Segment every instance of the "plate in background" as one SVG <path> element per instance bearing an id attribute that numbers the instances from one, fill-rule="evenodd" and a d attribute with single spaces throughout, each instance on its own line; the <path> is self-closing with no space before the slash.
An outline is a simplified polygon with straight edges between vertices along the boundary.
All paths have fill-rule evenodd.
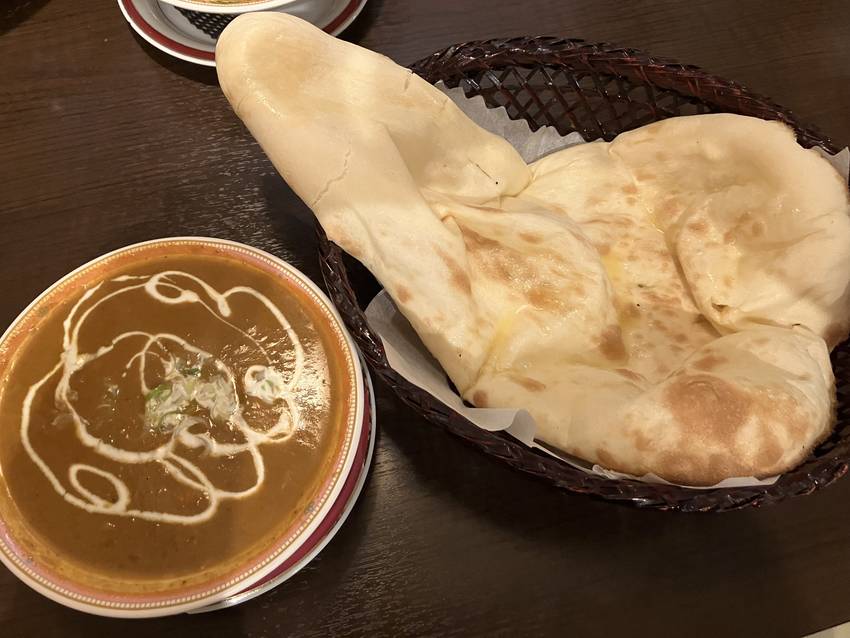
<path id="1" fill-rule="evenodd" d="M 197 64 L 215 67 L 215 40 L 194 25 L 174 6 L 154 0 L 117 0 L 125 19 L 140 36 L 156 48 L 179 59 Z M 318 6 L 314 0 L 297 0 L 278 10 L 306 20 L 335 36 L 340 34 L 354 21 L 368 0 L 333 0 L 330 7 Z"/>

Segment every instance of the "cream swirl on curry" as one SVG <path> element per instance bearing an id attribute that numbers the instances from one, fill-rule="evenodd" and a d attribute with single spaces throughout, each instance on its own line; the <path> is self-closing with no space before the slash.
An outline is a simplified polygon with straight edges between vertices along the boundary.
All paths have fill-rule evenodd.
<path id="1" fill-rule="evenodd" d="M 29 389 L 22 408 L 21 439 L 30 458 L 39 467 L 57 492 L 70 504 L 90 512 L 137 517 L 158 522 L 190 524 L 210 520 L 222 499 L 241 498 L 254 494 L 265 480 L 265 462 L 258 446 L 285 441 L 298 426 L 298 409 L 291 392 L 304 369 L 304 354 L 300 341 L 280 309 L 252 287 L 238 286 L 221 293 L 197 276 L 181 271 L 163 271 L 151 276 L 120 275 L 111 281 L 122 286 L 99 297 L 103 283 L 85 292 L 63 321 L 63 348 L 57 365 Z M 209 502 L 201 512 L 190 515 L 130 508 L 130 489 L 113 473 L 82 462 L 69 465 L 67 480 L 77 493 L 68 490 L 31 444 L 28 434 L 33 398 L 51 377 L 60 375 L 55 392 L 56 403 L 72 417 L 79 441 L 102 457 L 123 464 L 159 463 L 179 482 L 205 494 Z M 120 303 L 120 297 L 139 289 L 164 307 L 182 304 L 199 304 L 217 321 L 246 337 L 267 361 L 248 367 L 241 379 L 220 359 L 176 334 L 126 330 L 93 352 L 80 352 L 79 333 L 89 316 L 110 301 Z M 70 386 L 72 377 L 92 362 L 107 355 L 126 339 L 139 346 L 123 367 L 122 377 L 134 372 L 138 378 L 139 396 L 144 398 L 144 426 L 169 433 L 167 442 L 149 450 L 133 451 L 111 445 L 89 431 L 88 420 L 76 410 Z M 288 377 L 271 365 L 268 353 L 252 336 L 226 320 L 234 313 L 227 298 L 236 295 L 250 295 L 260 301 L 289 339 L 294 355 L 294 366 Z M 257 478 L 249 488 L 234 491 L 217 488 L 203 470 L 178 451 L 179 444 L 189 449 L 203 449 L 212 457 L 229 458 L 246 452 L 250 457 Z M 266 431 L 256 429 L 245 419 L 236 384 L 242 383 L 244 394 L 281 409 L 276 423 Z M 113 502 L 90 491 L 78 480 L 81 472 L 94 474 L 108 481 L 117 495 Z M 237 443 L 218 443 L 208 432 L 212 420 L 222 421 L 243 440 Z M 149 387 L 146 373 L 153 364 L 162 380 L 156 387 Z M 206 303 L 200 293 L 177 285 L 181 280 L 196 283 L 212 303 Z M 107 385 L 104 399 L 114 398 L 117 386 Z M 206 417 L 190 414 L 193 407 L 207 411 Z M 175 347 L 188 355 L 185 360 L 174 354 Z"/>

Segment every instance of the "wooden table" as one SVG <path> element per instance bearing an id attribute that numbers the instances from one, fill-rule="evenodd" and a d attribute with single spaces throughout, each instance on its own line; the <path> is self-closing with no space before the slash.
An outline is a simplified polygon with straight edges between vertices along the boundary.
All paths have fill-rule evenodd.
<path id="1" fill-rule="evenodd" d="M 378 387 L 379 439 L 370 481 L 346 526 L 315 562 L 277 590 L 240 607 L 212 614 L 133 622 L 103 619 L 68 610 L 38 595 L 0 567 L 0 636 L 249 636 L 562 634 L 567 635 L 798 635 L 850 620 L 850 478 L 814 495 L 766 509 L 719 515 L 682 515 L 642 511 L 566 494 L 504 468 L 425 422 L 401 404 L 386 387 Z M 5 326 L 40 291 L 72 268 L 109 250 L 138 241 L 170 235 L 210 235 L 248 243 L 278 254 L 318 279 L 311 214 L 282 181 L 221 96 L 213 71 L 173 60 L 136 38 L 113 2 L 74 0 L 4 0 L 0 8 L 0 325 Z M 846 2 L 546 0 L 372 0 L 345 37 L 407 64 L 451 43 L 497 36 L 548 33 L 615 42 L 699 65 L 775 98 L 843 144 L 850 142 L 850 13 Z"/>

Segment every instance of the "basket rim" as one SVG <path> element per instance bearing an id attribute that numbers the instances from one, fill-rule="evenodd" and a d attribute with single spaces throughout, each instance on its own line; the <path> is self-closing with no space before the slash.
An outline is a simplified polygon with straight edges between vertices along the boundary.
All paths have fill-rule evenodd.
<path id="1" fill-rule="evenodd" d="M 608 500 L 654 509 L 686 511 L 726 511 L 778 502 L 790 497 L 808 494 L 837 480 L 847 473 L 850 456 L 850 443 L 839 444 L 818 457 L 816 450 L 799 465 L 783 474 L 772 485 L 723 488 L 695 488 L 647 483 L 631 479 L 611 479 L 587 473 L 523 444 L 505 433 L 485 431 L 441 403 L 405 379 L 389 366 L 380 337 L 369 325 L 349 283 L 341 249 L 329 240 L 318 222 L 316 226 L 323 277 L 335 303 L 341 295 L 348 295 L 346 312 L 341 311 L 372 369 L 393 388 L 401 399 L 427 420 L 439 425 L 521 471 L 535 475 L 569 491 L 588 494 Z M 742 100 L 750 111 L 763 112 L 771 119 L 783 121 L 795 130 L 800 144 L 806 147 L 818 146 L 831 153 L 839 152 L 834 143 L 814 127 L 803 124 L 792 111 L 738 83 L 707 72 L 696 66 L 653 56 L 636 49 L 601 43 L 590 43 L 582 39 L 551 36 L 477 40 L 451 45 L 413 63 L 409 68 L 431 84 L 443 79 L 448 64 L 458 83 L 469 73 L 501 67 L 541 65 L 571 69 L 574 62 L 599 72 L 622 77 L 628 71 L 647 84 L 691 98 L 696 98 L 720 111 L 740 113 Z M 684 82 L 689 92 L 671 84 L 671 75 Z M 739 101 L 739 110 L 733 108 L 732 99 Z M 549 469 L 563 477 L 559 479 L 550 474 Z"/>
<path id="2" fill-rule="evenodd" d="M 647 83 L 677 92 L 684 96 L 693 96 L 694 92 L 687 94 L 666 85 L 665 79 L 672 74 L 687 79 L 688 86 L 698 86 L 719 92 L 735 91 L 735 100 L 746 100 L 752 108 L 772 113 L 771 119 L 783 121 L 794 129 L 802 145 L 808 148 L 817 145 L 833 155 L 841 149 L 816 126 L 802 122 L 792 110 L 779 104 L 770 97 L 752 90 L 740 83 L 709 72 L 696 65 L 681 63 L 671 58 L 654 56 L 642 50 L 603 42 L 589 42 L 584 39 L 555 36 L 519 36 L 503 39 L 499 38 L 474 40 L 448 46 L 414 62 L 408 68 L 430 82 L 433 71 L 448 57 L 461 61 L 456 67 L 458 73 L 489 69 L 494 63 L 521 66 L 532 64 L 563 66 L 572 58 L 583 58 L 598 65 L 611 75 L 622 75 L 623 68 L 630 67 Z M 486 57 L 479 54 L 483 50 L 487 50 Z"/>

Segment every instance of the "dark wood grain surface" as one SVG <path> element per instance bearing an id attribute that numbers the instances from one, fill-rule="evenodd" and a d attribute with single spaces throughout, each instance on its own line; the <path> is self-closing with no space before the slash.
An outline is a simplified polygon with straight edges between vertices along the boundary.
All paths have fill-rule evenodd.
<path id="1" fill-rule="evenodd" d="M 144 621 L 113 621 L 74 612 L 42 598 L 0 567 L 0 636 L 134 636 L 516 635 L 795 636 L 850 620 L 850 478 L 811 496 L 763 510 L 717 515 L 682 515 L 640 511 L 567 494 L 524 477 L 476 453 L 414 415 L 385 388 L 378 388 L 379 439 L 368 488 L 342 531 L 310 566 L 273 592 L 237 608 L 211 614 Z M 206 235 L 247 242 L 286 258 L 318 280 L 311 215 L 283 183 L 221 96 L 213 71 L 173 60 L 136 38 L 111 0 L 2 0 L 0 12 L 0 327 L 5 327 L 36 294 L 67 271 L 104 252 L 133 242 L 171 235 Z M 809 2 L 561 0 L 372 0 L 345 37 L 407 64 L 453 42 L 501 36 L 545 33 L 614 42 L 702 66 L 771 96 L 843 144 L 850 143 L 850 6 L 842 0 Z"/>

